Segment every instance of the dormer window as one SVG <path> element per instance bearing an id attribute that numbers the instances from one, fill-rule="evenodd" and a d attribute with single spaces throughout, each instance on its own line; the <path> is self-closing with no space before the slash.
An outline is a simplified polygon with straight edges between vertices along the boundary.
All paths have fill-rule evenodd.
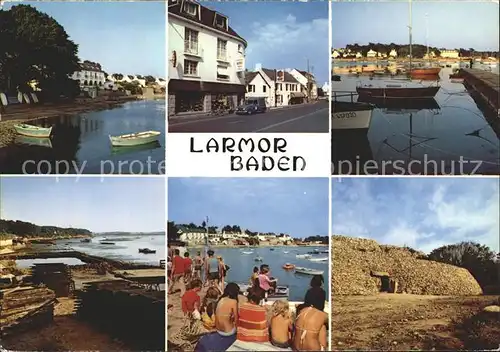
<path id="1" fill-rule="evenodd" d="M 183 10 L 186 14 L 193 16 L 198 16 L 199 10 L 199 5 L 193 2 L 189 1 L 184 1 Z"/>
<path id="2" fill-rule="evenodd" d="M 216 13 L 215 16 L 215 26 L 221 29 L 227 30 L 227 17 L 223 16 L 223 15 Z"/>

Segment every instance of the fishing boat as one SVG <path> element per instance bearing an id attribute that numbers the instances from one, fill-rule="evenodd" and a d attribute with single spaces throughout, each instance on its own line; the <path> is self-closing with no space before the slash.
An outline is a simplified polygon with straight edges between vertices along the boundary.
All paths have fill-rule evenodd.
<path id="1" fill-rule="evenodd" d="M 109 135 L 110 142 L 113 147 L 128 147 L 142 145 L 151 143 L 158 142 L 158 138 L 162 132 L 154 131 L 146 131 L 144 132 L 134 133 L 117 136 L 113 136 Z"/>
<path id="2" fill-rule="evenodd" d="M 291 270 L 295 268 L 295 265 L 288 263 L 287 263 L 283 265 L 283 269 L 287 270 Z"/>
<path id="3" fill-rule="evenodd" d="M 320 258 L 310 258 L 309 261 L 316 262 L 325 262 L 329 260 L 329 258 L 327 257 L 324 257 Z"/>
<path id="4" fill-rule="evenodd" d="M 323 275 L 324 271 L 324 270 L 313 269 L 302 267 L 295 267 L 295 273 L 303 274 L 308 275 Z"/>
<path id="5" fill-rule="evenodd" d="M 297 253 L 296 258 L 303 259 L 307 259 L 311 258 L 311 255 L 309 254 L 298 254 Z"/>
<path id="6" fill-rule="evenodd" d="M 40 138 L 46 138 L 50 137 L 52 131 L 52 127 L 47 128 L 25 124 L 15 124 L 14 127 L 17 133 L 24 136 Z"/>
<path id="7" fill-rule="evenodd" d="M 289 295 L 289 286 L 283 285 L 278 285 L 273 293 L 269 293 L 266 298 L 268 302 L 269 301 L 284 300 L 288 299 Z M 241 294 L 246 296 L 248 293 L 248 289 L 251 288 L 251 285 L 243 283 L 238 284 Z"/>
<path id="8" fill-rule="evenodd" d="M 370 104 L 359 102 L 350 102 L 336 101 L 332 101 L 331 126 L 332 131 L 333 130 L 368 129 L 371 122 L 374 106 Z"/>
<path id="9" fill-rule="evenodd" d="M 254 261 L 258 262 L 262 262 L 263 260 L 263 258 L 259 256 L 255 258 Z"/>
<path id="10" fill-rule="evenodd" d="M 105 241 L 101 241 L 98 243 L 105 245 L 115 245 L 115 243 L 113 242 Z"/>
<path id="11" fill-rule="evenodd" d="M 152 254 L 156 253 L 156 250 L 152 250 L 148 248 L 140 248 L 139 251 L 139 253 L 148 254 Z"/>

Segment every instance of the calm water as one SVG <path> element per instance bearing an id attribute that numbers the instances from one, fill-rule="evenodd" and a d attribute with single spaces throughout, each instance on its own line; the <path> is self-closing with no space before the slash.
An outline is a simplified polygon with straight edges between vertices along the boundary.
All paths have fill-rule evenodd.
<path id="1" fill-rule="evenodd" d="M 447 171 L 451 173 L 451 165 L 455 164 L 454 174 L 460 172 L 456 163 L 462 155 L 464 160 L 482 161 L 479 173 L 500 173 L 499 151 L 500 150 L 498 120 L 495 113 L 479 107 L 467 91 L 462 83 L 453 83 L 448 79 L 453 68 L 442 68 L 440 75 L 440 90 L 433 101 L 427 101 L 422 104 L 411 104 L 405 106 L 378 108 L 373 111 L 369 133 L 343 138 L 340 134 L 332 140 L 337 149 L 332 161 L 345 160 L 355 160 L 352 155 L 358 155 L 361 161 L 374 160 L 380 165 L 383 161 L 400 160 L 407 162 L 414 160 L 434 160 L 444 165 Z M 359 83 L 370 83 L 377 85 L 378 81 L 389 81 L 393 83 L 396 78 L 386 77 L 371 77 L 362 75 L 358 77 L 347 74 L 341 74 L 341 82 L 332 82 L 332 92 L 355 92 Z M 464 172 L 471 172 L 475 164 L 468 163 L 463 165 Z M 334 66 L 334 72 L 345 72 L 346 62 L 342 66 Z M 349 150 L 348 153 L 337 152 L 340 150 Z M 338 100 L 351 99 L 346 97 Z"/>
<path id="2" fill-rule="evenodd" d="M 19 136 L 14 144 L 0 150 L 0 173 L 23 173 L 23 163 L 28 160 L 33 160 L 41 166 L 38 172 L 34 163 L 27 164 L 26 173 L 69 173 L 73 174 L 83 167 L 83 173 L 89 174 L 108 173 L 134 174 L 143 173 L 157 174 L 165 172 L 157 165 L 164 160 L 165 152 L 164 146 L 165 132 L 165 100 L 157 101 L 140 101 L 130 102 L 114 109 L 85 113 L 73 116 L 42 119 L 35 123 L 45 127 L 53 126 L 51 139 L 40 139 Z M 159 139 L 160 143 L 140 147 L 118 148 L 112 148 L 108 136 L 139 132 L 148 130 L 154 130 L 162 133 Z M 59 159 L 68 163 L 60 163 L 57 170 L 56 163 Z"/>
<path id="3" fill-rule="evenodd" d="M 50 246 L 50 250 L 74 250 L 89 254 L 111 259 L 137 263 L 151 264 L 158 265 L 160 260 L 166 259 L 165 254 L 165 236 L 161 235 L 147 235 L 143 236 L 126 236 L 131 238 L 127 241 L 116 241 L 114 245 L 103 245 L 98 242 L 105 239 L 105 237 L 93 237 L 91 243 L 81 243 L 80 239 L 62 240 L 58 240 L 55 246 Z M 16 263 L 23 267 L 28 267 L 36 263 L 64 263 L 70 265 L 84 264 L 76 258 L 54 258 L 50 259 L 18 260 Z M 156 250 L 156 254 L 143 254 L 138 252 L 139 248 L 147 248 Z M 110 241 L 119 236 L 109 236 L 108 239 Z M 47 248 L 46 245 L 38 245 L 36 246 L 42 248 Z"/>
<path id="4" fill-rule="evenodd" d="M 241 248 L 214 248 L 215 256 L 221 255 L 226 264 L 230 266 L 227 276 L 226 281 L 247 284 L 252 273 L 253 267 L 263 264 L 270 264 L 271 276 L 278 278 L 278 284 L 287 285 L 290 287 L 290 295 L 289 300 L 294 301 L 303 301 L 312 276 L 296 274 L 292 271 L 282 269 L 283 264 L 287 263 L 291 263 L 297 266 L 324 270 L 325 285 L 324 287 L 328 295 L 329 290 L 328 277 L 329 273 L 328 268 L 328 262 L 312 262 L 306 259 L 300 259 L 296 258 L 296 254 L 303 254 L 313 250 L 315 248 L 289 247 L 275 247 L 274 252 L 267 247 L 252 248 L 253 254 L 243 254 Z M 263 259 L 263 262 L 257 262 L 253 259 L 260 255 Z M 312 257 L 328 257 L 328 254 L 316 254 Z M 196 250 L 190 250 L 191 256 L 196 255 Z M 318 250 L 328 250 L 328 247 L 319 247 Z M 283 252 L 288 250 L 288 254 Z M 243 251 L 249 251 L 248 248 Z"/>

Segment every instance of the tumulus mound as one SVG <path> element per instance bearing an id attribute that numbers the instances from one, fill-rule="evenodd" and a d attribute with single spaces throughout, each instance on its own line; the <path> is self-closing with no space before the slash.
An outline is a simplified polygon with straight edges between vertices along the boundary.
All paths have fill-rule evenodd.
<path id="1" fill-rule="evenodd" d="M 340 236 L 332 236 L 332 295 L 372 295 L 380 292 L 380 279 L 371 276 L 370 272 L 387 272 L 392 279 L 396 279 L 399 285 L 398 292 L 423 295 L 451 295 L 455 296 L 470 295 L 482 295 L 482 290 L 479 284 L 467 269 L 423 259 L 419 259 L 424 254 L 405 248 L 379 245 L 376 241 L 372 240 Z"/>

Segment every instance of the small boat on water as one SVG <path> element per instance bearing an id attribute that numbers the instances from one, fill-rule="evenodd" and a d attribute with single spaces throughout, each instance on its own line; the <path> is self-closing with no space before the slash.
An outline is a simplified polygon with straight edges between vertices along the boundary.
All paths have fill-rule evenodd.
<path id="1" fill-rule="evenodd" d="M 274 248 L 270 248 L 270 251 L 274 251 L 275 249 Z"/>
<path id="2" fill-rule="evenodd" d="M 46 138 L 50 137 L 52 131 L 52 127 L 47 128 L 26 124 L 15 124 L 14 127 L 17 133 L 24 136 L 40 138 Z"/>
<path id="3" fill-rule="evenodd" d="M 283 265 L 283 269 L 287 270 L 291 270 L 295 268 L 295 265 L 288 263 L 287 263 Z"/>
<path id="4" fill-rule="evenodd" d="M 105 241 L 101 241 L 98 243 L 105 245 L 115 245 L 115 243 L 113 242 Z"/>
<path id="5" fill-rule="evenodd" d="M 267 296 L 267 301 L 285 300 L 288 299 L 289 295 L 289 287 L 285 285 L 278 285 L 275 291 Z M 248 294 L 248 290 L 251 286 L 248 284 L 240 283 L 238 285 L 240 289 L 240 293 L 245 296 Z"/>
<path id="6" fill-rule="evenodd" d="M 79 242 L 86 243 L 90 243 L 91 241 L 91 239 L 85 238 L 87 239 L 83 239 Z"/>
<path id="7" fill-rule="evenodd" d="M 441 68 L 439 67 L 422 67 L 420 68 L 415 68 L 411 69 L 410 73 L 412 77 L 415 76 L 422 76 L 426 75 L 433 76 L 438 76 L 441 70 Z"/>
<path id="8" fill-rule="evenodd" d="M 158 142 L 158 138 L 162 132 L 154 131 L 146 131 L 144 132 L 134 133 L 117 136 L 113 136 L 109 135 L 110 142 L 113 147 L 126 147 L 142 145 L 151 143 Z"/>
<path id="9" fill-rule="evenodd" d="M 368 129 L 370 125 L 372 117 L 372 112 L 375 107 L 371 104 L 359 102 L 354 102 L 332 101 L 331 126 L 332 131 L 333 130 Z"/>
<path id="10" fill-rule="evenodd" d="M 323 275 L 324 271 L 324 270 L 313 269 L 302 267 L 295 267 L 295 273 L 303 274 L 308 275 Z"/>
<path id="11" fill-rule="evenodd" d="M 424 99 L 433 98 L 437 93 L 440 89 L 440 86 L 423 86 L 419 87 L 415 86 L 404 86 L 401 84 L 388 84 L 381 87 L 375 87 L 370 85 L 362 86 L 358 86 L 356 90 L 359 96 L 365 96 L 375 98 L 382 98 L 386 99 L 395 98 Z"/>
<path id="12" fill-rule="evenodd" d="M 311 258 L 311 255 L 309 254 L 298 254 L 297 253 L 296 258 L 303 259 L 307 259 Z"/>
<path id="13" fill-rule="evenodd" d="M 262 262 L 263 260 L 263 258 L 259 256 L 254 259 L 254 260 L 258 262 Z"/>
<path id="14" fill-rule="evenodd" d="M 288 251 L 283 251 L 284 254 L 288 254 L 290 252 Z"/>
<path id="15" fill-rule="evenodd" d="M 341 80 L 341 76 L 339 75 L 332 75 L 332 78 L 331 76 L 332 81 L 336 82 L 340 82 Z"/>
<path id="16" fill-rule="evenodd" d="M 324 257 L 322 258 L 310 258 L 309 261 L 316 262 L 326 262 L 330 259 L 328 257 Z"/>
<path id="17" fill-rule="evenodd" d="M 156 253 L 156 250 L 152 250 L 148 248 L 140 248 L 139 251 L 139 253 L 148 254 L 152 254 Z"/>
<path id="18" fill-rule="evenodd" d="M 248 254 L 246 255 L 250 254 L 254 254 L 253 253 L 252 251 L 241 251 L 242 254 Z"/>

